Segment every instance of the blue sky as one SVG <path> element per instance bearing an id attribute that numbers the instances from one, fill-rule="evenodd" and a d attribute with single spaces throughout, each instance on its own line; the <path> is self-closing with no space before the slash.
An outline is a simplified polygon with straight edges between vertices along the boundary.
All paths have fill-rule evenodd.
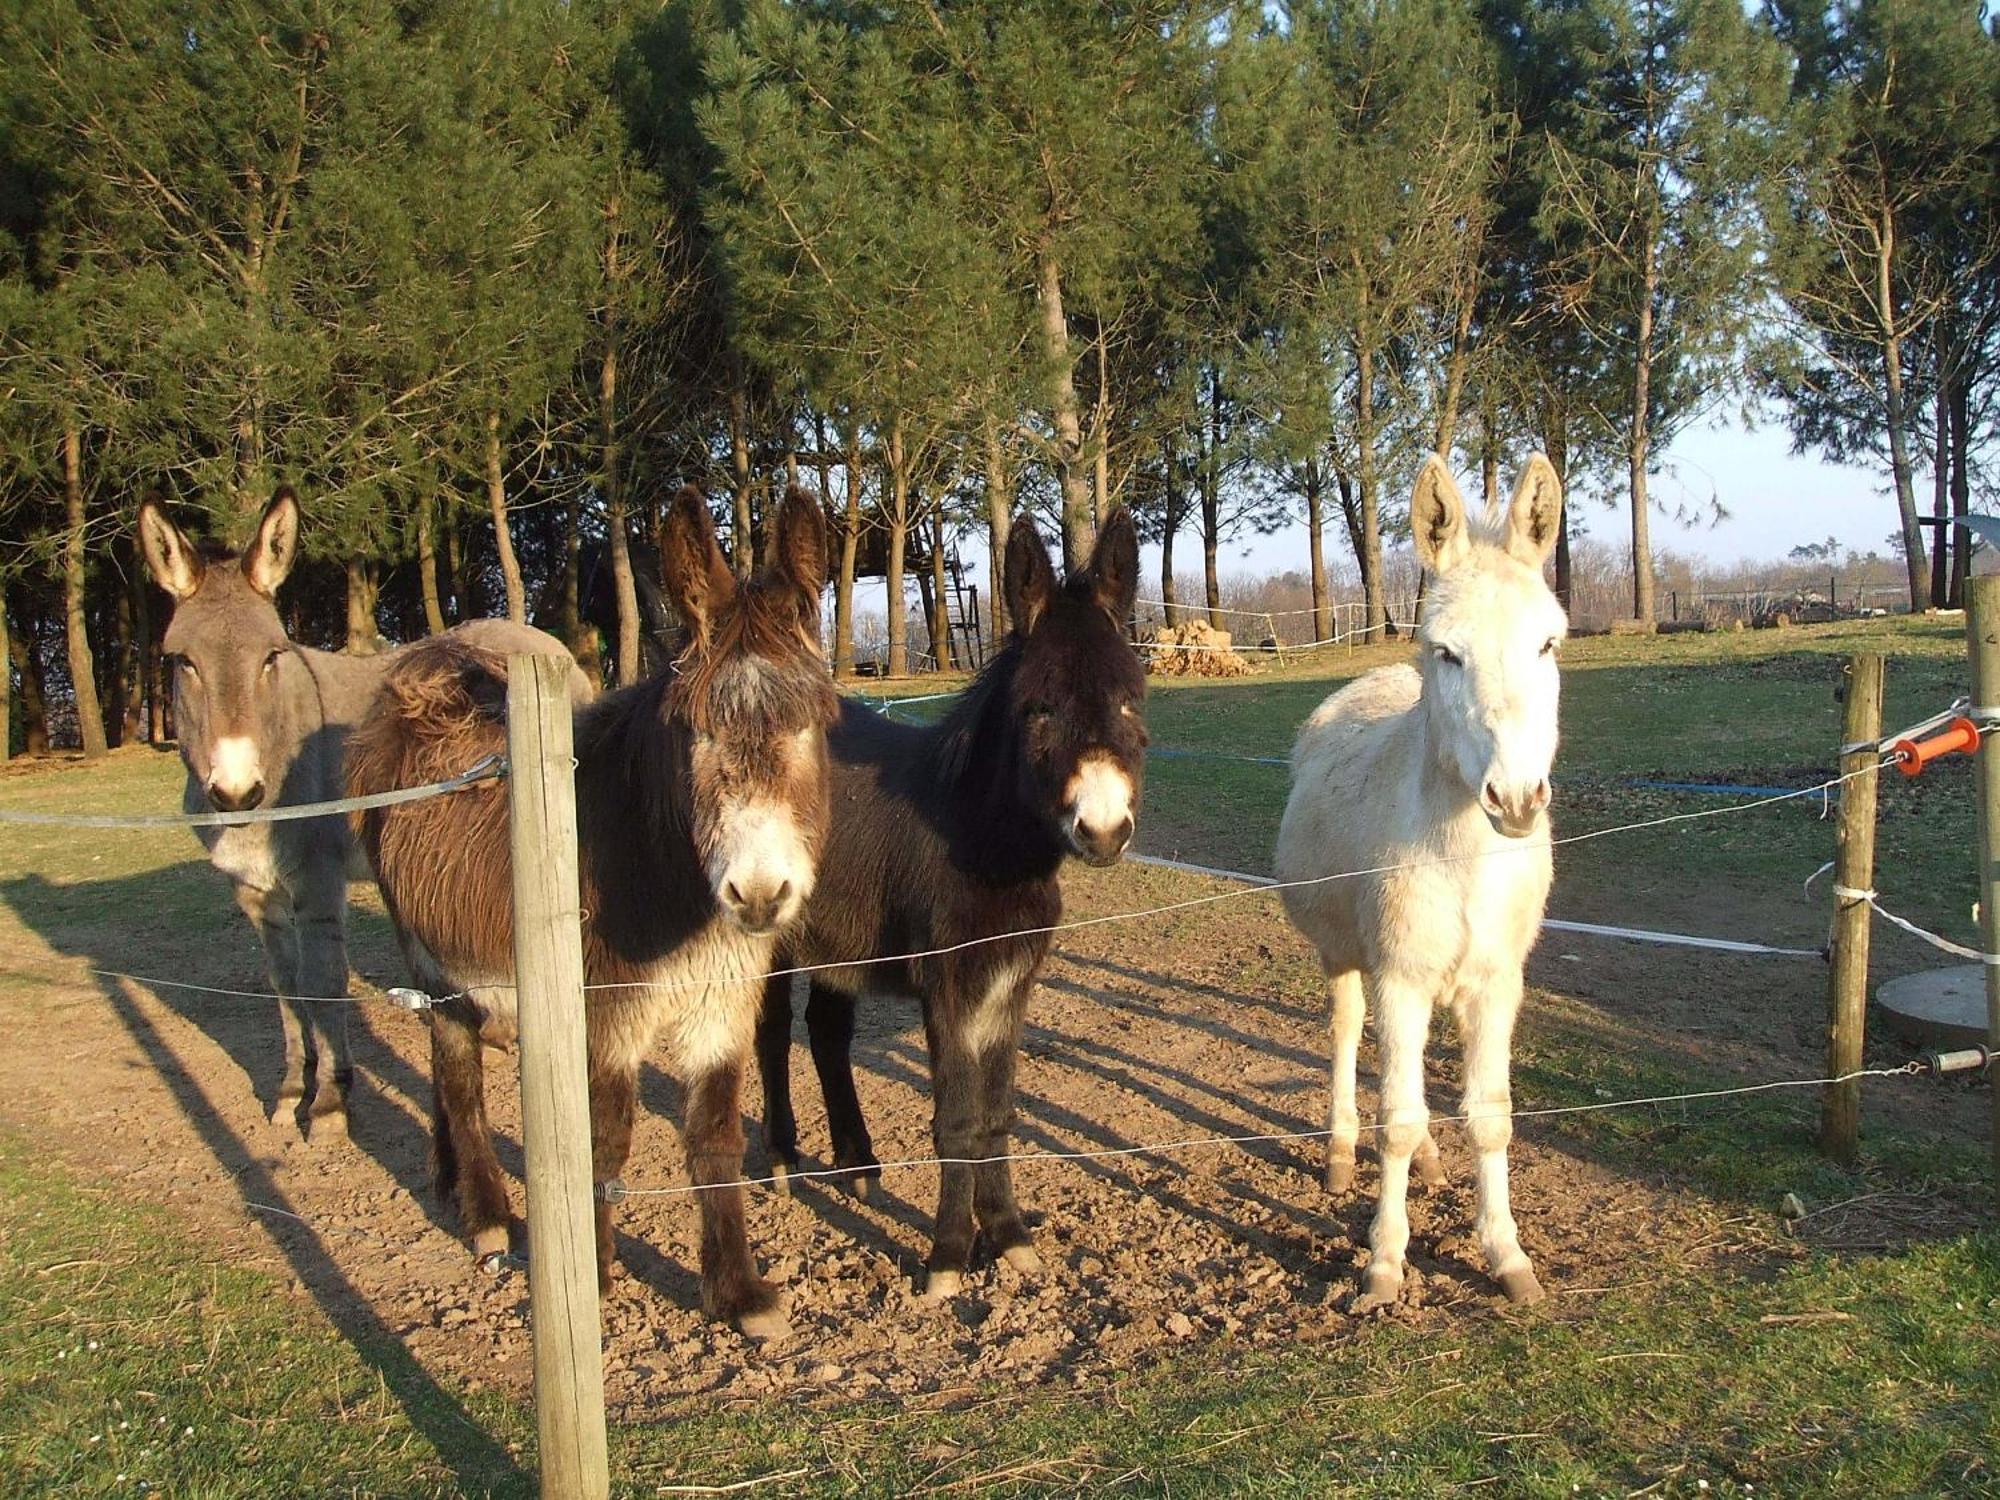
<path id="1" fill-rule="evenodd" d="M 1652 480 L 1654 549 L 1697 555 L 1720 563 L 1781 560 L 1793 545 L 1835 537 L 1858 552 L 1887 551 L 1886 538 L 1898 526 L 1887 468 L 1849 468 L 1790 453 L 1790 436 L 1777 424 L 1750 431 L 1733 422 L 1682 433 Z M 1303 522 L 1269 536 L 1237 538 L 1224 548 L 1223 572 L 1255 575 L 1299 567 L 1305 550 Z M 1593 537 L 1618 542 L 1629 536 L 1628 511 L 1621 494 L 1608 506 L 1602 493 L 1592 488 L 1575 497 Z M 1329 561 L 1345 554 L 1344 539 L 1329 531 Z M 1917 475 L 1919 506 L 1928 509 L 1928 474 Z M 1179 544 L 1198 568 L 1198 546 L 1191 534 Z M 1700 514 L 1697 524 L 1682 525 L 1670 514 L 1677 509 Z M 1469 492 L 1478 484 L 1476 472 L 1459 476 Z M 1728 517 L 1713 521 L 1711 501 L 1718 501 Z M 1149 567 L 1157 552 L 1149 548 Z"/>

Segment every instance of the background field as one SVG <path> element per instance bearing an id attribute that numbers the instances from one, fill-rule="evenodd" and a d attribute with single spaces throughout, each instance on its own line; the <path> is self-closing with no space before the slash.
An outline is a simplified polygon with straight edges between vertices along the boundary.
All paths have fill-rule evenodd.
<path id="1" fill-rule="evenodd" d="M 925 1171 L 887 1182 L 916 1228 L 823 1193 L 752 1218 L 761 1250 L 788 1257 L 804 1333 L 766 1358 L 701 1334 L 675 1261 L 685 1208 L 663 1208 L 634 1235 L 663 1249 L 613 1296 L 614 1473 L 621 1493 L 768 1477 L 763 1493 L 1630 1494 L 1994 1493 L 2000 1263 L 1983 1132 L 1986 1084 L 1889 1081 L 1868 1089 L 1861 1171 L 1835 1171 L 1810 1151 L 1813 1090 L 1528 1122 L 1516 1147 L 1530 1248 L 1562 1265 L 1549 1305 L 1519 1314 L 1493 1304 L 1455 1244 L 1463 1192 L 1418 1209 L 1430 1294 L 1400 1317 L 1358 1323 L 1338 1313 L 1368 1201 L 1324 1202 L 1312 1146 L 1136 1164 L 1126 1176 L 1027 1168 L 1022 1191 L 1064 1263 L 1039 1303 L 993 1274 L 974 1288 L 988 1325 L 927 1333 L 892 1284 L 862 1305 L 840 1300 L 881 1261 L 902 1278 L 933 1188 Z M 251 937 L 180 834 L 92 836 L 10 828 L 0 838 L 0 1480 L 7 1494 L 527 1493 L 533 1482 L 513 1294 L 456 1294 L 469 1269 L 421 1201 L 421 1080 L 396 1073 L 408 1039 L 384 1028 L 378 1113 L 395 1137 L 340 1165 L 286 1144 L 256 1118 L 275 1031 L 259 1006 L 241 1023 L 89 968 L 255 987 Z M 1316 979 L 1269 897 L 1245 896 L 1193 914 L 1090 929 L 1065 942 L 1035 1014 L 1024 1130 L 1036 1150 L 1118 1123 L 1051 1113 L 1069 1097 L 1088 1112 L 1115 1087 L 1134 1130 L 1261 1117 L 1257 1041 L 1298 1093 L 1272 1096 L 1283 1119 L 1315 1115 Z M 1915 720 L 1960 691 L 1963 643 L 1954 625 L 1914 622 L 1567 646 L 1559 833 L 1730 805 L 1729 800 L 1632 786 L 1635 779 L 1810 786 L 1831 766 L 1840 655 L 1861 646 L 1890 652 L 1889 722 Z M 1537 951 L 1516 1079 L 1522 1106 L 1572 1104 L 1819 1073 L 1823 966 L 1552 937 Z M 1817 806 L 1796 802 L 1583 843 L 1561 853 L 1553 915 L 1810 946 L 1824 934 L 1825 898 L 1798 889 L 1832 844 Z M 1396 648 L 1218 683 L 1159 683 L 1148 716 L 1157 749 L 1150 766 L 1140 844 L 1147 852 L 1261 872 L 1283 800 L 1284 768 L 1221 755 L 1284 756 L 1294 727 L 1336 680 Z M 1973 815 L 1964 763 L 1884 785 L 1878 885 L 1890 907 L 1968 938 Z M 52 763 L 0 774 L 0 806 L 143 811 L 173 805 L 179 763 L 138 749 L 93 766 Z M 1227 889 L 1203 878 L 1131 867 L 1070 882 L 1075 915 L 1110 913 Z M 909 1055 L 905 1017 L 863 1037 L 887 1129 L 922 1138 L 921 1088 L 887 1080 Z M 1113 1284 L 1124 1252 L 1185 1299 L 1191 1331 L 1145 1327 L 1144 1287 Z M 356 970 L 393 983 L 393 949 L 370 899 L 356 925 Z M 1004 1366 L 980 1351 L 1031 1351 L 1039 1326 L 1072 1332 L 1075 1352 Z M 1927 966 L 1930 950 L 1878 933 L 1878 976 Z M 1098 1093 L 1041 1086 L 1090 1047 Z M 1112 1054 L 1103 1043 L 1143 1003 L 1162 1009 Z M 1438 1047 L 1433 1105 L 1450 1107 L 1451 1049 Z M 923 1374 L 906 1389 L 858 1377 L 902 1365 Z M 245 1208 L 251 1201 L 306 1212 L 305 1228 Z M 1778 1207 L 1790 1192 L 1810 1213 L 1789 1230 Z M 658 1163 L 672 1159 L 671 1130 L 655 1121 Z M 407 1244 L 363 1240 L 408 1222 Z M 1878 1035 L 1871 1064 L 1906 1055 Z M 1084 980 L 1117 964 L 1146 978 Z"/>

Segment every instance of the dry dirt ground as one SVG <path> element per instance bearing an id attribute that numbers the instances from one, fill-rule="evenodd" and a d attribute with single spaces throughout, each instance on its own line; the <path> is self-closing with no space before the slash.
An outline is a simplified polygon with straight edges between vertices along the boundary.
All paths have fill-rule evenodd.
<path id="1" fill-rule="evenodd" d="M 605 1310 L 608 1392 L 615 1411 L 638 1418 L 705 1391 L 729 1398 L 847 1399 L 869 1393 L 950 1401 L 993 1383 L 1063 1381 L 1096 1390 L 1163 1349 L 1195 1341 L 1337 1341 L 1354 1326 L 1344 1309 L 1372 1201 L 1373 1172 L 1364 1164 L 1359 1194 L 1332 1201 L 1319 1186 L 1319 1141 L 1198 1148 L 1077 1163 L 1022 1163 L 1015 1172 L 1047 1269 L 1029 1279 L 984 1262 L 947 1307 L 914 1297 L 935 1187 L 934 1168 L 891 1169 L 865 1203 L 833 1185 L 751 1193 L 752 1246 L 790 1294 L 794 1332 L 764 1347 L 704 1322 L 696 1296 L 696 1208 L 687 1196 L 640 1197 L 622 1210 L 620 1278 Z M 255 991 L 264 983 L 248 927 L 232 924 L 228 940 L 167 956 L 121 935 L 120 924 L 77 887 L 47 891 L 42 911 L 0 905 L 0 962 L 13 980 L 35 979 L 32 1014 L 14 1014 L 0 1039 L 0 1115 L 105 1193 L 161 1204 L 192 1233 L 285 1275 L 304 1314 L 314 1304 L 352 1337 L 397 1339 L 440 1377 L 524 1392 L 530 1371 L 524 1276 L 477 1274 L 426 1187 L 428 1061 L 422 1022 L 376 1003 L 356 1007 L 359 1085 L 352 1140 L 309 1144 L 263 1117 L 275 1080 L 279 1033 L 270 1007 L 92 976 L 97 965 Z M 1199 1137 L 1313 1131 L 1325 1120 L 1324 1041 L 1316 970 L 1266 895 L 1065 934 L 1035 998 L 1021 1069 L 1019 1145 L 1024 1152 L 1098 1150 Z M 1753 960 L 1550 935 L 1534 959 L 1516 1102 L 1537 1104 L 1536 1067 L 1573 1074 L 1595 1043 L 1687 1061 L 1694 1077 L 1798 1077 L 1817 1072 L 1823 968 L 1811 961 Z M 1586 1312 L 1594 1292 L 1659 1276 L 1663 1262 L 1742 1272 L 1796 1253 L 1770 1205 L 1723 1202 L 1593 1159 L 1588 1133 L 1528 1120 L 1514 1148 L 1515 1214 L 1559 1316 Z M 1503 1316 L 1470 1237 L 1469 1157 L 1458 1133 L 1440 1131 L 1452 1185 L 1412 1201 L 1418 1293 L 1398 1315 L 1446 1330 L 1464 1319 Z M 855 1060 L 879 1155 L 886 1161 L 929 1155 L 927 1066 L 915 1013 L 865 1006 Z M 1131 910 L 1227 888 L 1204 877 L 1129 867 L 1070 877 L 1071 915 Z M 627 1185 L 638 1190 L 684 1184 L 673 1081 L 651 1070 Z M 1889 1084 L 1868 1094 L 1868 1119 L 1973 1132 L 1984 1097 Z M 1715 892 L 1688 894 L 1687 924 L 1796 940 L 1815 920 L 1803 902 L 1768 910 Z M 504 1165 L 519 1174 L 518 1113 L 510 1062 L 496 1058 L 488 1082 Z M 792 1054 L 803 1146 L 825 1152 L 825 1125 L 801 1030 Z M 401 982 L 380 918 L 359 918 L 356 969 L 375 985 Z M 1432 1107 L 1455 1110 L 1453 1049 L 1433 1048 Z M 1896 1230 L 1837 1215 L 1820 1223 L 1859 1244 Z M 172 872 L 226 900 L 219 877 L 193 862 Z M 761 1175 L 766 1160 L 753 1118 L 747 1169 Z M 1365 1118 L 1374 1058 L 1363 1051 Z"/>

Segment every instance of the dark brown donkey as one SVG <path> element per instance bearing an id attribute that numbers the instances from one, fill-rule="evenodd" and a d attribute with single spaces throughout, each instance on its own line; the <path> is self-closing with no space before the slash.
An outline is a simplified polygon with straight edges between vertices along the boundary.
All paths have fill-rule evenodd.
<path id="1" fill-rule="evenodd" d="M 312 649 L 289 640 L 274 600 L 295 559 L 301 514 L 292 491 L 279 489 L 242 555 L 190 539 L 172 522 L 159 498 L 149 495 L 139 507 L 137 531 L 152 577 L 178 602 L 161 646 L 170 667 L 176 736 L 187 773 L 182 808 L 190 813 L 325 801 L 342 795 L 342 754 L 348 731 L 367 709 L 394 655 L 352 656 Z M 284 1063 L 271 1113 L 274 1123 L 290 1122 L 306 1100 L 309 1136 L 345 1135 L 352 1067 L 349 1047 L 345 926 L 348 881 L 367 876 L 344 819 L 337 816 L 196 830 L 212 865 L 230 878 L 238 904 L 260 935 L 284 1030 Z M 561 651 L 552 637 L 503 621 L 477 621 L 456 628 L 461 637 L 506 649 Z"/>
<path id="2" fill-rule="evenodd" d="M 838 705 L 818 642 L 818 599 L 825 568 L 825 526 L 817 503 L 795 490 L 777 517 L 776 562 L 741 586 L 724 563 L 701 495 L 688 489 L 671 506 L 662 571 L 687 636 L 668 670 L 577 711 L 575 741 L 585 975 L 586 995 L 594 1175 L 600 1185 L 617 1177 L 629 1154 L 639 1065 L 661 1032 L 687 1085 L 686 1137 L 692 1182 L 729 1185 L 742 1175 L 740 1087 L 778 931 L 797 915 L 813 887 L 828 812 L 825 734 Z M 455 1197 L 462 1228 L 483 1260 L 506 1246 L 509 1205 L 484 1114 L 481 1042 L 511 1039 L 515 1024 L 507 803 L 501 790 L 489 788 L 360 815 L 362 838 L 419 983 L 436 994 L 471 993 L 432 1012 L 436 1164 L 441 1191 Z M 349 752 L 349 789 L 356 794 L 420 781 L 504 746 L 505 660 L 493 654 L 442 642 L 414 647 L 389 673 Z M 711 1185 L 701 1192 L 703 1306 L 760 1338 L 786 1327 L 776 1290 L 757 1275 L 746 1244 L 740 1188 Z M 612 1205 L 600 1194 L 596 1215 L 600 1282 L 608 1285 L 613 1260 Z"/>
<path id="3" fill-rule="evenodd" d="M 902 995 L 922 1003 L 933 1071 L 934 1139 L 941 1158 L 986 1158 L 1006 1154 L 1014 1117 L 1015 1060 L 1027 1002 L 1052 939 L 1044 929 L 1062 917 L 1059 867 L 1067 854 L 1104 866 L 1120 858 L 1134 831 L 1145 749 L 1143 669 L 1120 630 L 1132 607 L 1138 560 L 1134 524 L 1122 507 L 1108 518 L 1088 567 L 1058 587 L 1042 540 L 1024 519 L 1011 528 L 1004 580 L 1014 631 L 1007 645 L 936 727 L 895 723 L 849 700 L 829 744 L 833 759 L 833 820 L 817 889 L 798 928 L 782 942 L 781 964 L 839 966 L 812 973 L 807 1025 L 833 1132 L 836 1164 L 864 1177 L 878 1169 L 854 1087 L 849 1056 L 856 995 Z M 1015 1201 L 1009 1166 L 943 1165 L 926 1293 L 938 1298 L 957 1292 L 971 1251 L 975 1215 L 992 1251 L 1025 1271 L 1039 1266 Z M 767 1137 L 780 1175 L 799 1161 L 789 1088 L 790 980 L 776 977 L 768 985 L 758 1033 Z"/>

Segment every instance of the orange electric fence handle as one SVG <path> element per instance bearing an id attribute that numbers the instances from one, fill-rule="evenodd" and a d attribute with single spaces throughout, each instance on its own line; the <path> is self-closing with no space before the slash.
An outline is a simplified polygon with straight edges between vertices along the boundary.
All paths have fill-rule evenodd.
<path id="1" fill-rule="evenodd" d="M 1927 764 L 1944 755 L 1959 752 L 1971 753 L 1979 748 L 1980 731 L 1973 721 L 1959 716 L 1930 738 L 1919 740 L 1907 738 L 1895 741 L 1889 749 L 1903 775 L 1911 777 L 1920 774 Z"/>

